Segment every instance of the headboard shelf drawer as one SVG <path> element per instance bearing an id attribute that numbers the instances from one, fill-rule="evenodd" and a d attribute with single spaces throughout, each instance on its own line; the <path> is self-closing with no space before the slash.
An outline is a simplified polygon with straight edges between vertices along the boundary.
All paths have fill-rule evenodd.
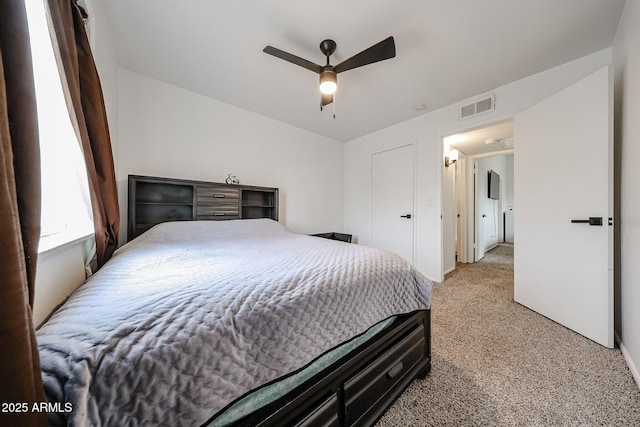
<path id="1" fill-rule="evenodd" d="M 228 216 L 232 215 L 238 217 L 239 213 L 237 202 L 234 204 L 228 204 L 226 203 L 218 205 L 210 206 L 198 206 L 197 211 L 197 216 Z"/>
<path id="2" fill-rule="evenodd" d="M 278 221 L 278 188 L 241 185 L 134 175 L 128 175 L 128 240 L 131 240 L 158 223 L 170 221 L 221 220 L 259 218 L 269 218 Z"/>
<path id="3" fill-rule="evenodd" d="M 237 186 L 229 187 L 223 187 L 215 185 L 209 186 L 197 186 L 197 199 L 198 203 L 205 203 L 209 202 L 214 203 L 218 203 L 220 199 L 224 199 L 235 200 L 236 205 L 238 203 L 239 195 L 239 189 Z"/>

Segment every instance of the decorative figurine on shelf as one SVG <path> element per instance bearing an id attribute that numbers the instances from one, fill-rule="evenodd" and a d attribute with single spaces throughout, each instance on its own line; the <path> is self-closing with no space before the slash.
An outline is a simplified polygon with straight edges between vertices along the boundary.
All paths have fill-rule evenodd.
<path id="1" fill-rule="evenodd" d="M 230 173 L 229 173 L 225 181 L 228 184 L 240 184 L 240 182 L 238 178 Z"/>

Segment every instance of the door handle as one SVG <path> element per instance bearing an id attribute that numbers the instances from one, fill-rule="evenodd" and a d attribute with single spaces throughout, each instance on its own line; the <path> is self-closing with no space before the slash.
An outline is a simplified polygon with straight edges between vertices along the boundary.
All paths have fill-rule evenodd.
<path id="1" fill-rule="evenodd" d="M 412 215 L 410 214 L 405 214 L 407 215 L 402 215 L 399 217 L 404 218 L 411 219 L 412 217 Z"/>
<path id="2" fill-rule="evenodd" d="M 590 225 L 591 226 L 602 226 L 603 224 L 602 217 L 589 217 L 589 219 L 581 220 L 571 220 L 571 223 L 585 223 Z"/>

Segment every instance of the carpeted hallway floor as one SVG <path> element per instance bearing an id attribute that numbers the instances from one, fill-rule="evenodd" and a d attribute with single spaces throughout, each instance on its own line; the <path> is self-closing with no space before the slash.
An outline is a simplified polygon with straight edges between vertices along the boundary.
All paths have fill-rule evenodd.
<path id="1" fill-rule="evenodd" d="M 486 254 L 482 261 L 474 264 L 459 264 L 454 272 L 448 274 L 443 283 L 434 285 L 432 309 L 432 371 L 426 380 L 415 380 L 378 423 L 379 427 L 400 426 L 640 426 L 640 392 L 619 350 L 607 349 L 520 305 L 513 302 L 513 246 L 504 243 Z"/>

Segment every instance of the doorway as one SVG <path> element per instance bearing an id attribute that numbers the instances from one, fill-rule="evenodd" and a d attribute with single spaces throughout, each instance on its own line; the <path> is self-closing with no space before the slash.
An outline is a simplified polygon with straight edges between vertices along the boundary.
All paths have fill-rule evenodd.
<path id="1" fill-rule="evenodd" d="M 511 121 L 518 151 L 514 164 L 514 186 L 518 188 L 512 209 L 516 217 L 514 224 L 514 238 L 519 240 L 514 252 L 514 301 L 563 325 L 606 347 L 614 346 L 614 285 L 613 186 L 613 74 L 611 66 L 606 66 L 520 112 Z M 466 172 L 473 171 L 474 179 L 467 178 L 467 207 L 487 196 L 488 187 L 481 188 L 479 166 L 472 170 L 471 159 L 494 154 L 472 155 L 461 146 L 466 142 L 445 139 L 445 158 L 466 157 Z M 475 204 L 473 221 L 468 213 L 465 218 L 475 229 L 457 237 L 479 252 L 479 222 L 483 214 Z M 510 143 L 499 140 L 485 140 L 486 145 Z M 443 240 L 456 238 L 445 234 L 443 227 Z M 444 258 L 452 255 L 443 253 L 443 268 Z M 467 136 L 468 132 L 454 137 Z"/>
<path id="2" fill-rule="evenodd" d="M 513 198 L 513 153 L 514 141 L 513 120 L 509 120 L 443 137 L 445 164 L 443 171 L 443 272 L 447 274 L 455 269 L 457 263 L 470 263 L 480 261 L 486 252 L 504 242 L 514 243 L 513 222 L 514 207 Z M 446 157 L 457 158 L 455 162 L 447 161 Z"/>

